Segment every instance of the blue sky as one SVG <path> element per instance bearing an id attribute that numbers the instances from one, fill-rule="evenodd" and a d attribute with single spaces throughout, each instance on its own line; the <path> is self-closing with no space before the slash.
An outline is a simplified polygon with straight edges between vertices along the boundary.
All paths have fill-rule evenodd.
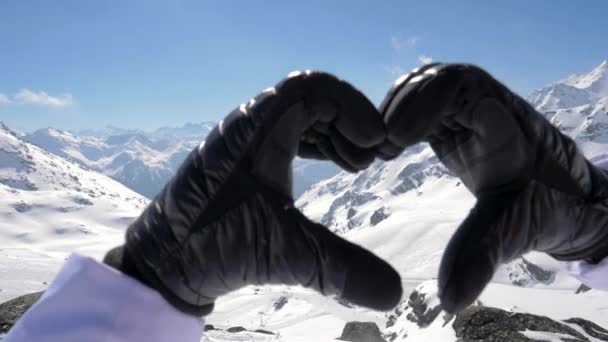
<path id="1" fill-rule="evenodd" d="M 292 70 L 309 68 L 329 71 L 351 81 L 377 104 L 398 74 L 415 67 L 427 57 L 435 61 L 465 61 L 482 65 L 521 94 L 573 73 L 587 72 L 608 57 L 608 29 L 605 24 L 608 1 L 462 1 L 340 1 L 314 0 L 300 1 L 108 0 L 100 1 L 64 0 L 52 1 L 2 0 L 0 4 L 0 120 L 17 129 L 27 131 L 49 126 L 67 129 L 95 128 L 107 125 L 142 129 L 219 119 L 235 106 L 275 83 Z"/>

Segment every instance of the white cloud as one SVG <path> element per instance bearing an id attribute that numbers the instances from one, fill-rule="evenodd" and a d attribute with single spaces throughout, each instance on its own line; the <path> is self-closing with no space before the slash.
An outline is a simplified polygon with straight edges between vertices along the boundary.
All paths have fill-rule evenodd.
<path id="1" fill-rule="evenodd" d="M 26 88 L 25 88 L 16 93 L 13 97 L 14 101 L 20 104 L 30 105 L 45 106 L 59 108 L 67 107 L 73 105 L 75 102 L 71 94 L 65 94 L 57 96 L 52 96 L 43 91 L 32 91 Z"/>
<path id="2" fill-rule="evenodd" d="M 432 63 L 433 59 L 430 57 L 423 54 L 423 55 L 418 56 L 418 61 L 422 64 L 427 64 Z"/>
<path id="3" fill-rule="evenodd" d="M 413 48 L 416 46 L 420 39 L 420 37 L 416 36 L 405 36 L 395 35 L 391 37 L 391 45 L 393 49 L 397 52 L 399 52 L 405 49 L 409 48 Z"/>
<path id="4" fill-rule="evenodd" d="M 9 97 L 8 96 L 4 94 L 0 94 L 0 105 L 9 104 L 11 102 Z"/>

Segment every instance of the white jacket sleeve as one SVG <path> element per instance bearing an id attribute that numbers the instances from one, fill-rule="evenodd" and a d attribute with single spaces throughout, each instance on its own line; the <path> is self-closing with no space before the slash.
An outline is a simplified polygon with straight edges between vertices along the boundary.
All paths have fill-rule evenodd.
<path id="1" fill-rule="evenodd" d="M 84 342 L 164 342 L 168 341 L 197 342 L 201 339 L 204 327 L 203 320 L 179 312 L 168 303 L 155 291 L 141 284 L 135 280 L 91 258 L 76 255 L 72 255 L 41 298 L 14 326 L 2 342 Z"/>
<path id="2" fill-rule="evenodd" d="M 563 262 L 564 269 L 572 276 L 576 278 L 588 287 L 600 290 L 608 290 L 608 258 L 604 258 L 599 264 L 590 264 L 583 261 Z M 608 153 L 605 153 L 590 159 L 593 164 L 603 169 L 608 170 Z"/>

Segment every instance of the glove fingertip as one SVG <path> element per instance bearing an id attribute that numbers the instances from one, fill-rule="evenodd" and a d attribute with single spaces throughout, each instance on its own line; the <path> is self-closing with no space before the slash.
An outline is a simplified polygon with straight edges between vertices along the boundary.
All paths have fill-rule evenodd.
<path id="1" fill-rule="evenodd" d="M 438 285 L 439 290 L 438 295 L 441 302 L 442 309 L 449 313 L 456 313 L 465 309 L 475 301 L 483 291 L 492 278 L 494 273 L 494 268 L 492 262 L 488 259 L 481 257 L 472 260 L 466 257 L 451 263 L 446 261 L 445 257 L 441 264 Z"/>
<path id="2" fill-rule="evenodd" d="M 355 254 L 351 254 L 353 267 L 348 271 L 344 288 L 341 297 L 355 304 L 380 311 L 387 311 L 392 309 L 400 303 L 403 293 L 400 276 L 396 270 L 390 265 L 370 252 L 359 247 L 360 252 Z"/>
<path id="3" fill-rule="evenodd" d="M 439 270 L 438 285 L 438 293 L 442 307 L 446 312 L 455 313 L 461 311 L 473 303 L 491 280 L 497 267 L 502 261 L 496 240 L 492 236 L 492 232 L 495 228 L 500 214 L 509 200 L 508 196 L 497 199 L 480 199 L 460 226 L 449 242 L 443 255 Z"/>

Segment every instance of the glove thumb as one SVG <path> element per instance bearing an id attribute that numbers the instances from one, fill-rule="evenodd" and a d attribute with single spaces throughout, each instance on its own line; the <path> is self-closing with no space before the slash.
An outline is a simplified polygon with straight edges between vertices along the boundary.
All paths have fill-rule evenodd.
<path id="1" fill-rule="evenodd" d="M 442 307 L 445 311 L 452 313 L 458 312 L 464 309 L 475 301 L 492 278 L 498 266 L 512 257 L 526 252 L 525 246 L 515 242 L 503 228 L 508 227 L 505 221 L 509 219 L 509 213 L 517 197 L 517 192 L 480 197 L 475 206 L 450 240 L 441 261 L 438 280 L 439 296 Z"/>
<path id="2" fill-rule="evenodd" d="M 401 279 L 396 270 L 385 261 L 367 250 L 336 235 L 322 225 L 312 222 L 299 212 L 298 225 L 305 234 L 308 246 L 315 251 L 311 257 L 315 257 L 317 275 L 309 277 L 309 281 L 299 282 L 306 286 L 315 288 L 324 294 L 336 293 L 340 298 L 357 305 L 381 311 L 386 311 L 392 309 L 400 302 L 402 294 Z"/>

